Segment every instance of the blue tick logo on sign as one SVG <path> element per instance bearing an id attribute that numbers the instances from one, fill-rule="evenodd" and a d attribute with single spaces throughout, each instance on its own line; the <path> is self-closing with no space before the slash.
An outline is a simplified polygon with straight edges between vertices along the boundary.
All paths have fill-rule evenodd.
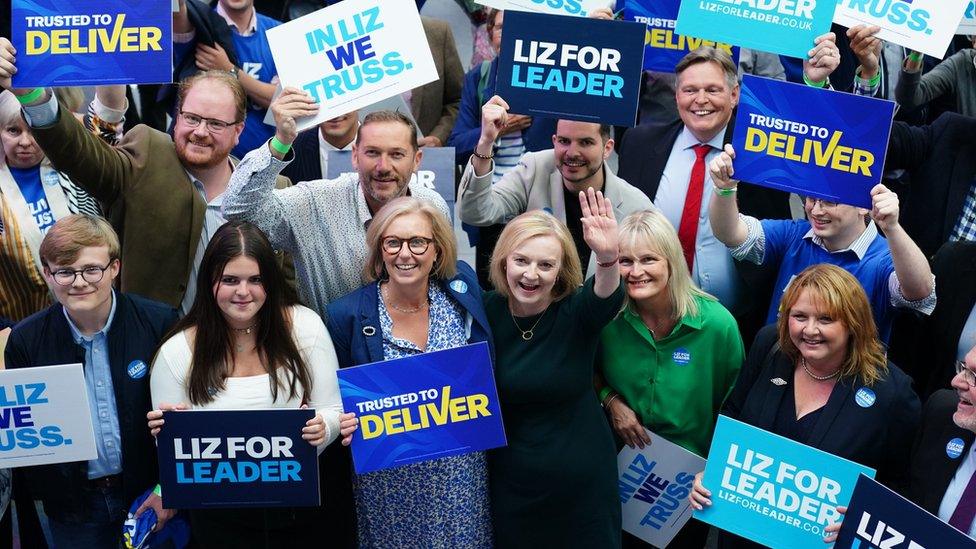
<path id="1" fill-rule="evenodd" d="M 468 285 L 464 281 L 460 280 L 453 280 L 449 285 L 451 289 L 460 294 L 466 293 L 468 289 Z"/>
<path id="2" fill-rule="evenodd" d="M 957 437 L 952 439 L 947 443 L 946 448 L 946 453 L 949 458 L 953 459 L 957 459 L 962 455 L 964 447 L 964 441 L 960 438 Z"/>
<path id="3" fill-rule="evenodd" d="M 130 378 L 135 379 L 139 379 L 143 378 L 146 374 L 148 370 L 146 363 L 140 360 L 135 360 L 130 363 L 127 367 L 127 372 Z"/>
<path id="4" fill-rule="evenodd" d="M 690 363 L 691 358 L 691 354 L 687 349 L 683 348 L 679 348 L 674 351 L 672 356 L 673 360 L 676 364 L 684 366 Z"/>
<path id="5" fill-rule="evenodd" d="M 855 402 L 860 406 L 864 408 L 872 407 L 876 400 L 875 392 L 870 389 L 863 387 L 857 391 L 855 395 Z"/>

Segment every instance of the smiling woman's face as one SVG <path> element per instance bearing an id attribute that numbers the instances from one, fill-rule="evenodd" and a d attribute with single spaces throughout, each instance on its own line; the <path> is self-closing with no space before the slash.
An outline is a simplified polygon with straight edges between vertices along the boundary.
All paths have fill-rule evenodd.
<path id="1" fill-rule="evenodd" d="M 253 258 L 246 256 L 238 256 L 228 262 L 213 288 L 215 300 L 229 326 L 233 328 L 246 328 L 254 324 L 254 319 L 266 300 L 266 294 L 262 281 L 259 265 Z"/>

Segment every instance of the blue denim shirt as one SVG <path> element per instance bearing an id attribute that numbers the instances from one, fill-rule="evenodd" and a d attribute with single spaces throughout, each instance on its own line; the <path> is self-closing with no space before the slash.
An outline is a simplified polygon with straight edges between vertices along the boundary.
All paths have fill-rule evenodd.
<path id="1" fill-rule="evenodd" d="M 116 310 L 116 298 L 113 290 L 112 297 L 112 306 L 105 326 L 98 332 L 89 337 L 83 336 L 66 311 L 63 310 L 75 342 L 85 349 L 84 371 L 89 405 L 95 436 L 95 443 L 98 455 L 97 459 L 88 461 L 88 478 L 93 479 L 121 473 L 121 438 L 118 415 L 110 366 L 107 336 L 112 324 Z"/>

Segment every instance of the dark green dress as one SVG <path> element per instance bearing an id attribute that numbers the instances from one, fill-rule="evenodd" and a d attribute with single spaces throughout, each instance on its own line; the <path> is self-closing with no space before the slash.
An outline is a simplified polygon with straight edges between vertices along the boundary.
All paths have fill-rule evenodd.
<path id="1" fill-rule="evenodd" d="M 496 546 L 501 548 L 516 547 L 619 547 L 621 542 L 621 509 L 617 493 L 616 451 L 611 433 L 593 387 L 594 362 L 601 329 L 612 320 L 621 307 L 624 295 L 622 287 L 606 300 L 594 295 L 592 277 L 578 292 L 551 305 L 540 321 L 539 315 L 516 319 L 524 331 L 539 320 L 531 340 L 524 341 L 510 314 L 506 300 L 494 291 L 485 295 L 485 307 L 496 345 L 496 378 L 508 446 L 489 452 L 489 481 Z"/>

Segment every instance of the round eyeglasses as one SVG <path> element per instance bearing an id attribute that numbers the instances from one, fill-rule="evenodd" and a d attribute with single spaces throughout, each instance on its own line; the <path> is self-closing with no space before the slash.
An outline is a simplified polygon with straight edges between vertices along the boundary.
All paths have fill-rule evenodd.
<path id="1" fill-rule="evenodd" d="M 56 283 L 62 286 L 72 286 L 76 280 L 78 275 L 82 276 L 83 280 L 90 284 L 96 283 L 102 280 L 104 273 L 112 264 L 114 260 L 102 267 L 91 265 L 79 270 L 65 269 L 59 269 L 51 273 L 53 278 Z"/>
<path id="2" fill-rule="evenodd" d="M 383 239 L 382 243 L 382 247 L 385 252 L 391 255 L 399 254 L 405 242 L 410 252 L 415 255 L 422 255 L 428 250 L 429 246 L 433 241 L 433 239 L 419 236 L 415 236 L 405 239 L 390 236 Z"/>

